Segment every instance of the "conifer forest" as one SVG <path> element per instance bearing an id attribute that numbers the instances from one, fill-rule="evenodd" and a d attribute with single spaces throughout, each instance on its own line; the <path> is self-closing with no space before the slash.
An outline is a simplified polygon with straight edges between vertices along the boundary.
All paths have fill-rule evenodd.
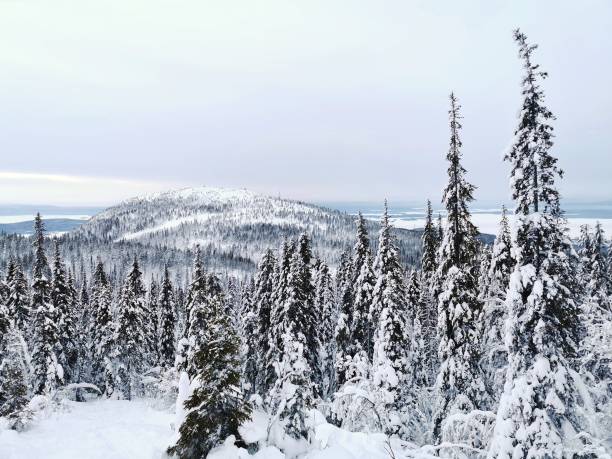
<path id="1" fill-rule="evenodd" d="M 565 177 L 555 152 L 555 115 L 546 103 L 547 72 L 539 63 L 546 53 L 517 28 L 512 35 L 517 56 L 508 55 L 523 71 L 515 96 L 518 110 L 511 144 L 497 165 L 506 169 L 512 205 L 502 209 L 496 235 L 481 234 L 471 212 L 477 188 L 464 164 L 471 153 L 461 145 L 464 133 L 474 128 L 463 111 L 461 94 L 449 93 L 447 119 L 446 184 L 438 196 L 422 196 L 426 219 L 422 229 L 395 228 L 386 203 L 379 221 L 300 201 L 237 190 L 203 187 L 168 192 L 129 200 L 105 210 L 74 230 L 62 233 L 47 232 L 44 215 L 36 214 L 31 234 L 0 234 L 0 458 L 67 458 L 59 440 L 104 417 L 111 419 L 122 437 L 95 450 L 86 447 L 104 433 L 91 426 L 89 437 L 82 438 L 80 458 L 146 458 L 140 445 L 154 444 L 157 458 L 311 458 L 595 459 L 612 458 L 612 242 L 600 223 L 582 226 L 579 238 L 570 235 L 560 187 Z M 140 416 L 144 425 L 138 434 L 129 429 L 130 416 Z M 48 435 L 47 452 L 34 451 L 37 436 Z M 440 203 L 444 220 L 432 209 Z"/>

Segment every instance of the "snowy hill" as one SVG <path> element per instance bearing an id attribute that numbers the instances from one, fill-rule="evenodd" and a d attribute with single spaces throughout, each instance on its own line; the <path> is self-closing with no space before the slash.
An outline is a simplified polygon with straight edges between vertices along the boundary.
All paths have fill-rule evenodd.
<path id="1" fill-rule="evenodd" d="M 254 266 L 263 252 L 269 248 L 276 249 L 283 238 L 294 238 L 304 231 L 312 237 L 315 251 L 334 265 L 343 249 L 353 244 L 355 230 L 354 217 L 341 212 L 298 201 L 270 197 L 243 190 L 197 187 L 149 195 L 128 200 L 97 215 L 74 232 L 73 237 L 116 244 L 136 244 L 147 247 L 162 247 L 182 251 L 194 249 L 195 244 L 199 244 L 213 266 L 221 266 L 248 269 L 248 265 Z M 399 246 L 405 262 L 411 265 L 414 261 L 420 244 L 418 232 L 397 230 Z M 370 225 L 373 244 L 376 240 L 378 224 L 374 221 Z"/>
<path id="2" fill-rule="evenodd" d="M 180 277 L 191 265 L 194 246 L 200 244 L 207 268 L 223 273 L 227 272 L 239 276 L 252 273 L 262 253 L 269 248 L 276 250 L 285 238 L 296 238 L 304 231 L 312 237 L 314 252 L 332 266 L 336 265 L 342 251 L 354 245 L 355 231 L 355 217 L 342 212 L 298 201 L 265 196 L 244 190 L 197 187 L 158 193 L 130 199 L 104 210 L 79 227 L 61 236 L 62 254 L 77 273 L 83 267 L 86 273 L 90 273 L 97 256 L 109 267 L 113 279 L 120 279 L 131 259 L 137 255 L 146 273 L 159 274 L 166 264 Z M 0 235 L 0 270 L 5 269 L 10 255 L 16 255 L 28 270 L 31 266 L 31 240 L 15 235 Z M 397 228 L 396 232 L 401 259 L 407 265 L 413 265 L 420 255 L 420 232 Z M 379 226 L 377 222 L 368 222 L 372 245 L 376 247 Z"/>

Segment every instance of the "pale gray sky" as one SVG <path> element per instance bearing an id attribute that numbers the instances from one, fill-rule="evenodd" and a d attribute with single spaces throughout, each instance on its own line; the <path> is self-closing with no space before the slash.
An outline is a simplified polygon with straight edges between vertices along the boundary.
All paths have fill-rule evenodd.
<path id="1" fill-rule="evenodd" d="M 519 25 L 540 48 L 535 57 L 551 75 L 545 84 L 549 105 L 557 116 L 555 150 L 565 171 L 564 196 L 574 199 L 611 199 L 612 67 L 612 1 L 362 1 L 312 0 L 304 1 L 100 0 L 0 0 L 0 203 L 107 204 L 132 195 L 172 187 L 201 184 L 247 188 L 270 194 L 320 201 L 358 201 L 439 199 L 445 180 L 444 156 L 448 145 L 447 96 L 454 89 L 464 108 L 464 157 L 471 181 L 479 187 L 476 197 L 487 201 L 507 199 L 507 166 L 500 157 L 511 141 L 520 99 L 521 68 L 510 31 Z"/>

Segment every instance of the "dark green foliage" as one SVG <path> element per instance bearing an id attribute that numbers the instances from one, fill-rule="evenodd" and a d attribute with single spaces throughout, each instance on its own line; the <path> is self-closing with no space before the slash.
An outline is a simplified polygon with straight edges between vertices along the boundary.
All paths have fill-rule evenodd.
<path id="1" fill-rule="evenodd" d="M 159 355 L 161 365 L 167 368 L 171 367 L 174 363 L 175 355 L 175 329 L 176 323 L 174 290 L 169 275 L 167 266 L 164 271 L 164 275 L 159 296 L 160 320 Z"/>
<path id="2" fill-rule="evenodd" d="M 211 304 L 210 314 L 201 344 L 193 356 L 192 366 L 196 385 L 193 392 L 184 405 L 188 412 L 184 421 L 179 430 L 180 437 L 176 444 L 168 449 L 168 453 L 182 458 L 205 458 L 211 449 L 231 435 L 239 437 L 238 426 L 250 418 L 251 409 L 239 390 L 240 381 L 239 340 L 229 318 L 223 311 L 223 302 L 216 302 Z"/>
<path id="3" fill-rule="evenodd" d="M 427 276 L 433 275 L 437 268 L 437 252 L 441 239 L 439 239 L 439 234 L 434 226 L 432 208 L 430 200 L 427 200 L 426 220 L 422 236 L 422 245 L 421 268 L 422 272 Z"/>

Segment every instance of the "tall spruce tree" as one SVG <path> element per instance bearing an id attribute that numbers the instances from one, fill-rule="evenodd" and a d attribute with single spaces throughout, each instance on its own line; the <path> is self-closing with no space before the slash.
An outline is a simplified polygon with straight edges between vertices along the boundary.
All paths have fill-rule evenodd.
<path id="1" fill-rule="evenodd" d="M 606 260 L 604 231 L 598 221 L 592 234 L 586 224 L 582 229 L 581 270 L 581 284 L 583 288 L 581 303 L 582 321 L 585 329 L 581 340 L 580 357 L 580 370 L 590 387 L 602 394 L 608 393 L 610 387 L 606 387 L 612 379 L 612 326 L 612 312 L 609 307 L 611 299 L 608 293 L 608 268 Z M 605 402 L 608 396 L 594 395 L 598 411 L 606 411 Z"/>
<path id="2" fill-rule="evenodd" d="M 256 290 L 254 279 L 250 284 L 251 289 L 245 291 L 245 297 L 242 304 L 240 332 L 242 340 L 241 355 L 242 370 L 241 371 L 242 380 L 241 382 L 244 393 L 250 399 L 254 394 L 259 394 L 258 385 L 258 378 L 263 379 L 263 372 L 259 367 L 260 358 L 265 366 L 265 353 L 263 357 L 258 354 L 258 343 L 261 338 L 257 332 L 258 317 L 257 312 L 257 302 L 255 298 Z M 264 338 L 267 346 L 268 340 L 268 334 L 266 329 Z M 260 261 L 256 275 L 258 278 L 260 271 L 261 265 Z"/>
<path id="3" fill-rule="evenodd" d="M 20 425 L 20 412 L 26 405 L 28 401 L 28 364 L 26 359 L 27 347 L 20 331 L 15 326 L 14 321 L 10 320 L 9 311 L 4 305 L 0 304 L 0 416 L 8 421 L 8 427 L 19 431 L 24 426 Z"/>
<path id="4" fill-rule="evenodd" d="M 488 267 L 487 284 L 481 287 L 484 306 L 482 348 L 482 366 L 485 371 L 485 380 L 488 391 L 491 396 L 492 408 L 495 408 L 503 389 L 507 363 L 507 352 L 504 340 L 504 331 L 507 312 L 505 305 L 506 294 L 509 284 L 510 276 L 514 268 L 515 262 L 512 256 L 512 241 L 506 208 L 502 206 L 502 214 L 497 235 L 493 245 L 491 259 Z"/>
<path id="5" fill-rule="evenodd" d="M 522 91 L 523 101 L 514 143 L 505 158 L 511 165 L 511 187 L 516 206 L 516 262 L 506 297 L 506 306 L 509 312 L 508 334 L 507 338 L 509 362 L 504 393 L 500 401 L 489 457 L 494 458 L 564 458 L 564 445 L 569 427 L 574 420 L 572 380 L 570 374 L 570 361 L 576 354 L 576 344 L 579 333 L 578 310 L 570 289 L 572 273 L 568 255 L 570 248 L 556 184 L 562 173 L 550 151 L 553 144 L 553 114 L 544 104 L 544 93 L 539 82 L 547 75 L 531 60 L 537 45 L 528 45 L 526 36 L 517 29 L 514 36 L 525 71 Z"/>
<path id="6" fill-rule="evenodd" d="M 462 144 L 459 135 L 461 124 L 460 106 L 454 94 L 451 94 L 449 116 L 451 136 L 449 150 L 447 155 L 448 167 L 448 184 L 443 193 L 443 200 L 447 213 L 447 221 L 439 251 L 439 263 L 437 276 L 442 287 L 438 299 L 438 325 L 440 370 L 436 382 L 437 398 L 433 433 L 436 441 L 440 443 L 442 436 L 442 422 L 454 410 L 467 411 L 479 408 L 484 398 L 485 390 L 479 362 L 479 344 L 481 332 L 479 325 L 482 309 L 478 296 L 477 283 L 475 268 L 478 245 L 477 239 L 478 231 L 471 221 L 468 205 L 473 199 L 474 186 L 465 179 L 466 171 L 461 163 L 462 156 L 461 151 Z"/>
<path id="7" fill-rule="evenodd" d="M 29 327 L 30 311 L 30 303 L 28 283 L 22 267 L 11 257 L 7 272 L 6 283 L 8 290 L 8 296 L 6 300 L 6 305 L 8 308 L 9 315 L 12 319 L 16 328 L 25 334 Z"/>
<path id="8" fill-rule="evenodd" d="M 399 414 L 405 408 L 407 401 L 406 387 L 410 384 L 411 374 L 409 367 L 411 333 L 410 329 L 411 318 L 409 314 L 403 269 L 400 264 L 398 252 L 389 222 L 387 202 L 385 202 L 379 237 L 378 250 L 374 263 L 374 271 L 377 279 L 374 287 L 370 312 L 370 320 L 376 325 L 372 353 L 372 367 L 373 382 L 384 396 L 383 428 L 388 435 L 400 433 L 401 425 Z"/>
<path id="9" fill-rule="evenodd" d="M 157 365 L 159 362 L 159 343 L 160 333 L 159 331 L 160 313 L 158 301 L 159 301 L 159 287 L 155 278 L 151 276 L 144 313 L 146 318 L 146 347 L 147 363 L 151 366 Z"/>
<path id="10" fill-rule="evenodd" d="M 423 324 L 427 323 L 429 319 L 429 311 L 422 302 L 421 285 L 419 273 L 414 269 L 409 275 L 406 292 L 408 305 L 414 309 L 412 326 L 411 347 L 411 358 L 410 363 L 412 367 L 412 385 L 417 388 L 425 388 L 430 386 L 432 382 L 432 353 L 429 344 L 430 338 L 426 329 Z"/>
<path id="11" fill-rule="evenodd" d="M 426 209 L 425 224 L 422 236 L 421 237 L 422 243 L 421 270 L 425 276 L 431 276 L 437 271 L 437 252 L 439 244 L 438 233 L 434 225 L 431 201 L 427 199 Z"/>
<path id="12" fill-rule="evenodd" d="M 59 241 L 56 240 L 54 246 L 54 255 L 52 271 L 53 276 L 51 286 L 51 299 L 55 312 L 58 332 L 59 342 L 56 350 L 59 362 L 63 369 L 65 382 L 74 382 L 74 374 L 76 367 L 78 355 L 78 351 L 76 339 L 76 333 L 73 286 L 69 284 L 65 267 L 60 254 Z"/>
<path id="13" fill-rule="evenodd" d="M 270 326 L 268 334 L 268 351 L 266 357 L 267 365 L 271 365 L 275 369 L 273 379 L 265 383 L 271 387 L 275 384 L 278 377 L 278 373 L 277 369 L 282 359 L 284 348 L 284 341 L 283 337 L 284 329 L 284 307 L 287 297 L 287 287 L 292 258 L 296 250 L 295 242 L 285 240 L 280 249 L 279 257 L 276 267 L 274 277 L 274 290 L 272 294 L 272 307 L 270 313 Z M 274 403 L 269 394 L 266 398 L 268 403 Z"/>
<path id="14" fill-rule="evenodd" d="M 424 353 L 421 362 L 428 367 L 418 370 L 423 378 L 428 373 L 429 385 L 433 385 L 438 367 L 438 347 L 437 326 L 438 312 L 437 297 L 440 287 L 436 281 L 436 274 L 438 267 L 438 250 L 442 240 L 441 219 L 438 223 L 439 229 L 434 225 L 431 201 L 427 199 L 425 225 L 421 240 L 422 244 L 421 269 L 418 288 L 420 295 L 416 305 L 421 338 L 416 342 L 422 342 L 423 348 L 419 351 Z"/>
<path id="15" fill-rule="evenodd" d="M 370 309 L 373 297 L 373 292 L 376 282 L 376 277 L 373 268 L 373 264 L 369 238 L 364 218 L 359 212 L 356 241 L 353 251 L 352 270 L 352 279 L 351 283 L 352 287 L 353 315 L 352 319 L 351 332 L 352 349 L 350 350 L 352 356 L 357 352 L 373 349 L 374 324 L 371 322 Z"/>
<path id="16" fill-rule="evenodd" d="M 167 265 L 164 269 L 164 275 L 159 295 L 158 301 L 160 317 L 159 356 L 160 364 L 165 368 L 169 368 L 173 366 L 175 359 L 175 333 L 176 323 L 174 290 L 169 274 Z"/>
<path id="17" fill-rule="evenodd" d="M 321 397 L 322 381 L 321 367 L 319 358 L 320 354 L 321 342 L 319 334 L 319 318 L 314 304 L 315 300 L 315 286 L 313 281 L 312 268 L 312 263 L 313 259 L 310 238 L 306 233 L 302 233 L 298 239 L 297 252 L 302 260 L 301 269 L 299 276 L 300 281 L 298 286 L 304 299 L 304 303 L 301 307 L 303 316 L 302 326 L 305 328 L 304 332 L 306 339 L 306 357 L 311 369 L 315 392 L 316 397 Z"/>
<path id="18" fill-rule="evenodd" d="M 228 436 L 233 435 L 240 439 L 238 427 L 251 417 L 251 407 L 239 391 L 240 375 L 240 362 L 239 358 L 240 340 L 224 307 L 223 294 L 217 290 L 218 280 L 211 275 L 206 283 L 212 286 L 211 292 L 216 298 L 211 298 L 209 310 L 210 314 L 199 345 L 192 357 L 191 364 L 194 390 L 184 404 L 187 413 L 183 422 L 179 429 L 179 438 L 176 444 L 167 449 L 169 454 L 182 458 L 206 458 L 211 449 L 223 442 Z M 196 311 L 199 306 L 194 304 Z"/>
<path id="19" fill-rule="evenodd" d="M 292 254 L 286 285 L 286 297 L 282 310 L 282 320 L 279 327 L 282 346 L 279 360 L 275 362 L 277 377 L 272 393 L 272 407 L 275 417 L 284 421 L 286 434 L 294 438 L 308 438 L 310 432 L 306 422 L 306 411 L 313 406 L 318 390 L 314 367 L 318 364 L 318 355 L 312 355 L 310 344 L 315 338 L 308 336 L 311 329 L 311 314 L 308 291 L 304 284 L 304 272 L 307 267 L 305 258 L 301 250 L 297 249 Z"/>
<path id="20" fill-rule="evenodd" d="M 63 383 L 64 372 L 58 360 L 57 349 L 61 347 L 58 329 L 57 315 L 51 300 L 51 285 L 48 278 L 49 268 L 44 248 L 44 225 L 41 217 L 38 213 L 35 218 L 34 231 L 34 248 L 35 248 L 31 304 L 31 311 L 33 315 L 32 363 L 33 369 L 33 390 L 35 394 L 49 394 Z"/>
<path id="21" fill-rule="evenodd" d="M 277 264 L 273 251 L 268 249 L 260 262 L 255 280 L 253 304 L 254 321 L 253 328 L 255 336 L 250 340 L 254 348 L 254 354 L 251 359 L 254 367 L 249 370 L 255 373 L 254 390 L 262 396 L 268 393 L 272 387 L 275 379 L 274 363 L 268 359 L 270 352 L 270 344 L 273 339 L 271 335 L 271 320 L 273 308 L 273 298 L 275 283 L 275 272 Z"/>
<path id="22" fill-rule="evenodd" d="M 354 354 L 352 328 L 354 322 L 353 318 L 354 312 L 352 297 L 353 291 L 353 286 L 352 282 L 354 269 L 352 263 L 351 253 L 348 249 L 341 254 L 339 265 L 336 275 L 336 299 L 338 306 L 339 314 L 334 333 L 336 344 L 335 372 L 336 378 L 335 386 L 339 388 L 347 381 L 347 372 L 350 372 L 351 361 Z"/>
<path id="23" fill-rule="evenodd" d="M 585 290 L 585 294 L 589 296 L 595 301 L 599 303 L 600 307 L 612 312 L 609 295 L 609 275 L 608 266 L 606 258 L 605 235 L 601 224 L 599 221 L 595 224 L 593 232 L 589 238 L 589 242 L 585 249 L 582 261 L 583 267 L 582 271 L 585 276 L 583 283 Z"/>
<path id="24" fill-rule="evenodd" d="M 117 314 L 113 339 L 114 349 L 113 353 L 114 361 L 115 386 L 119 391 L 117 395 L 130 400 L 133 396 L 141 394 L 143 390 L 140 375 L 146 368 L 147 344 L 147 330 L 146 301 L 145 296 L 146 292 L 142 279 L 142 273 L 137 259 L 135 256 L 123 285 L 117 309 Z"/>
<path id="25" fill-rule="evenodd" d="M 112 363 L 113 342 L 115 327 L 112 315 L 112 297 L 111 286 L 104 269 L 102 261 L 98 259 L 92 280 L 92 289 L 90 301 L 91 318 L 89 325 L 90 348 L 89 353 L 91 361 L 91 369 L 93 381 L 97 384 L 106 395 L 111 395 L 114 390 L 114 383 Z"/>
<path id="26" fill-rule="evenodd" d="M 333 285 L 333 281 L 327 264 L 320 260 L 315 263 L 315 295 L 314 308 L 318 319 L 319 339 L 320 343 L 319 358 L 320 368 L 322 380 L 321 394 L 324 400 L 329 400 L 333 394 L 335 387 L 335 368 L 334 364 L 335 354 L 335 343 L 334 336 L 335 324 L 337 316 L 335 306 Z"/>
<path id="27" fill-rule="evenodd" d="M 208 291 L 207 286 L 207 275 L 202 263 L 200 247 L 196 245 L 194 261 L 192 281 L 189 285 L 185 309 L 186 321 L 183 338 L 179 341 L 179 345 L 177 351 L 177 366 L 180 371 L 187 371 L 190 377 L 194 376 L 191 359 L 196 351 L 196 347 L 201 343 L 201 336 L 204 331 L 206 325 L 207 311 L 207 303 L 206 296 Z"/>

